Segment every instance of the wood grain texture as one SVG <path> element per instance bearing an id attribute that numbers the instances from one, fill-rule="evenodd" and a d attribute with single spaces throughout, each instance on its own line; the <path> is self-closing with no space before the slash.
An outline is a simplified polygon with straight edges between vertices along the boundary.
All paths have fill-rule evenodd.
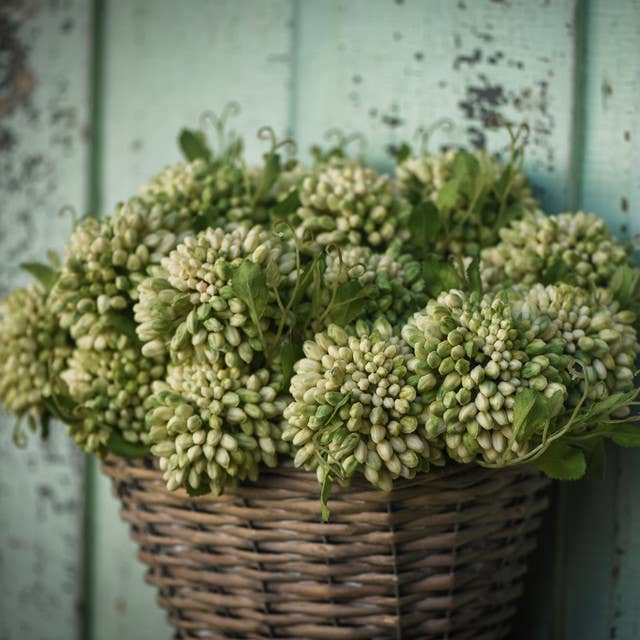
<path id="1" fill-rule="evenodd" d="M 605 218 L 620 236 L 630 238 L 640 231 L 640 68 L 640 2 L 636 0 L 591 0 L 586 3 L 584 66 L 582 93 L 584 116 L 580 180 L 580 206 Z M 640 505 L 637 494 L 640 483 L 640 452 L 610 450 L 606 478 L 601 482 L 585 482 L 567 486 L 566 513 L 567 532 L 565 562 L 565 610 L 564 637 L 627 639 L 640 638 Z"/>
<path id="2" fill-rule="evenodd" d="M 99 92 L 102 102 L 101 145 L 99 185 L 101 212 L 108 215 L 117 201 L 135 193 L 141 184 L 166 165 L 180 160 L 175 136 L 182 126 L 198 126 L 199 117 L 206 109 L 221 110 L 228 101 L 237 100 L 242 106 L 242 113 L 229 124 L 247 135 L 248 158 L 256 161 L 263 146 L 252 136 L 263 124 L 271 124 L 281 136 L 286 130 L 289 118 L 292 6 L 290 1 L 246 2 L 200 0 L 179 5 L 169 0 L 155 2 L 112 0 L 105 4 L 103 70 Z M 94 543 L 93 615 L 90 628 L 93 640 L 160 640 L 172 635 L 163 613 L 155 603 L 156 590 L 142 583 L 144 567 L 134 559 L 136 551 L 125 524 L 117 516 L 119 504 L 112 496 L 108 482 L 101 475 L 96 479 L 92 527 Z"/>
<path id="3" fill-rule="evenodd" d="M 532 129 L 526 168 L 545 204 L 552 212 L 566 207 L 566 185 L 571 167 L 574 47 L 574 2 L 563 2 L 514 0 L 508 3 L 437 0 L 428 1 L 346 0 L 321 3 L 302 0 L 300 7 L 294 101 L 296 106 L 293 130 L 303 149 L 336 124 L 348 131 L 361 131 L 369 141 L 366 157 L 386 169 L 390 164 L 387 146 L 411 138 L 418 126 L 429 126 L 444 117 L 452 119 L 456 127 L 450 135 L 441 132 L 434 137 L 434 145 L 462 143 L 499 150 L 508 142 L 505 130 L 487 131 L 486 122 L 497 114 L 518 123 L 527 121 Z"/>
<path id="4" fill-rule="evenodd" d="M 47 249 L 61 250 L 70 230 L 70 219 L 60 219 L 57 212 L 63 205 L 72 204 L 82 211 L 86 205 L 88 141 L 88 92 L 89 12 L 85 2 L 70 0 L 56 3 L 4 2 L 0 9 L 0 294 L 29 280 L 17 267 L 22 261 L 41 260 Z M 61 424 L 53 424 L 51 437 L 45 444 L 32 434 L 26 451 L 17 450 L 10 439 L 15 419 L 4 414 L 0 416 L 0 639 L 4 640 L 63 640 L 79 638 L 82 577 L 83 459 Z"/>

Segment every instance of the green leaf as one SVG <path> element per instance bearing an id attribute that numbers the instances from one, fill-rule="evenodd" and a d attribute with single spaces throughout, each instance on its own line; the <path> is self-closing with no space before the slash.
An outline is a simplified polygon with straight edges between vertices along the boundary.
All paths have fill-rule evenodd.
<path id="1" fill-rule="evenodd" d="M 136 324 L 133 318 L 121 313 L 113 312 L 109 312 L 106 316 L 108 324 L 122 334 L 127 336 L 131 340 L 134 345 L 140 346 L 141 342 L 136 331 Z"/>
<path id="2" fill-rule="evenodd" d="M 290 214 L 294 212 L 299 208 L 301 203 L 298 190 L 294 189 L 283 199 L 278 202 L 271 208 L 270 215 L 273 220 L 278 220 L 287 218 Z"/>
<path id="3" fill-rule="evenodd" d="M 461 189 L 460 181 L 456 178 L 452 178 L 443 185 L 439 191 L 436 200 L 436 205 L 439 210 L 449 210 L 455 208 L 458 202 Z"/>
<path id="4" fill-rule="evenodd" d="M 399 164 L 405 161 L 411 154 L 411 147 L 407 143 L 403 143 L 398 146 L 392 146 L 390 149 L 391 154 L 395 159 L 396 163 Z"/>
<path id="5" fill-rule="evenodd" d="M 47 254 L 47 258 L 50 264 L 54 269 L 58 270 L 61 266 L 61 261 L 60 257 L 57 252 L 48 249 Z"/>
<path id="6" fill-rule="evenodd" d="M 464 284 L 451 265 L 442 258 L 435 254 L 429 254 L 423 258 L 422 272 L 427 291 L 432 297 L 436 297 L 443 291 L 448 291 L 455 288 L 462 288 Z"/>
<path id="7" fill-rule="evenodd" d="M 358 281 L 348 281 L 338 286 L 332 307 L 330 313 L 334 322 L 342 326 L 347 325 L 360 316 L 366 305 L 370 293 L 372 289 L 371 285 L 362 286 Z"/>
<path id="8" fill-rule="evenodd" d="M 202 231 L 208 228 L 214 228 L 218 226 L 219 217 L 217 212 L 209 211 L 209 212 L 202 214 L 196 216 L 193 222 L 192 226 L 193 230 L 197 232 Z"/>
<path id="9" fill-rule="evenodd" d="M 265 311 L 268 301 L 268 296 L 267 279 L 266 274 L 262 267 L 246 258 L 232 273 L 232 287 L 233 291 L 246 305 L 250 313 L 253 322 L 257 327 Z"/>
<path id="10" fill-rule="evenodd" d="M 121 434 L 116 431 L 112 431 L 107 441 L 106 446 L 107 450 L 116 455 L 125 458 L 134 458 L 145 457 L 149 455 L 150 451 L 148 447 L 144 445 L 131 443 L 125 440 Z"/>
<path id="11" fill-rule="evenodd" d="M 199 159 L 210 161 L 212 157 L 212 153 L 207 144 L 203 133 L 195 130 L 184 129 L 180 132 L 178 140 L 180 148 L 183 154 L 188 161 Z"/>
<path id="12" fill-rule="evenodd" d="M 412 208 L 408 221 L 408 226 L 411 237 L 411 242 L 419 249 L 426 251 L 432 248 L 434 243 L 442 227 L 439 212 L 434 203 L 430 201 L 424 201 Z"/>
<path id="13" fill-rule="evenodd" d="M 254 197 L 254 204 L 262 201 L 276 181 L 281 171 L 281 160 L 279 154 L 275 153 L 264 154 L 264 166 L 260 185 Z"/>
<path id="14" fill-rule="evenodd" d="M 552 479 L 561 480 L 576 480 L 584 476 L 586 469 L 586 460 L 584 452 L 580 449 L 569 445 L 561 441 L 554 441 L 547 449 L 534 463 L 536 467 Z"/>
<path id="15" fill-rule="evenodd" d="M 528 388 L 523 388 L 516 396 L 513 411 L 513 433 L 517 441 L 521 442 L 526 440 L 536 433 L 542 431 L 552 416 L 548 406 L 548 401 L 543 394 L 532 389 Z"/>
<path id="16" fill-rule="evenodd" d="M 480 270 L 480 259 L 479 252 L 476 252 L 466 270 L 467 285 L 470 292 L 482 293 L 482 282 Z"/>
<path id="17" fill-rule="evenodd" d="M 76 404 L 69 395 L 60 394 L 52 394 L 52 396 L 48 398 L 44 398 L 43 402 L 49 414 L 54 417 L 68 424 L 73 422 L 76 409 Z"/>
<path id="18" fill-rule="evenodd" d="M 330 424 L 333 419 L 337 416 L 340 409 L 346 405 L 350 400 L 352 395 L 350 391 L 344 395 L 342 399 L 337 403 L 332 412 L 322 423 L 322 425 L 326 425 Z"/>
<path id="19" fill-rule="evenodd" d="M 209 494 L 211 490 L 210 486 L 205 483 L 196 488 L 191 487 L 191 485 L 187 484 L 186 489 L 187 494 L 191 497 L 197 497 Z"/>
<path id="20" fill-rule="evenodd" d="M 452 178 L 458 182 L 458 191 L 464 193 L 470 199 L 475 195 L 477 179 L 481 171 L 480 164 L 474 155 L 464 150 L 459 150 L 456 154 L 452 167 Z"/>
<path id="21" fill-rule="evenodd" d="M 626 447 L 640 447 L 640 426 L 633 424 L 620 424 L 616 425 L 611 425 L 611 430 L 609 436 L 613 442 L 619 446 Z"/>
<path id="22" fill-rule="evenodd" d="M 609 287 L 613 294 L 615 299 L 619 302 L 622 308 L 628 308 L 634 302 L 637 297 L 638 286 L 640 281 L 640 270 L 624 265 L 616 270 L 611 280 Z"/>
<path id="23" fill-rule="evenodd" d="M 44 286 L 47 291 L 51 290 L 58 278 L 60 272 L 45 264 L 35 262 L 21 263 L 19 267 L 33 276 Z"/>
<path id="24" fill-rule="evenodd" d="M 293 343 L 287 340 L 288 341 L 283 342 L 280 352 L 280 357 L 284 381 L 284 386 L 288 389 L 290 381 L 294 371 L 294 365 L 303 355 L 303 351 L 301 345 Z"/>
<path id="25" fill-rule="evenodd" d="M 328 507 L 328 499 L 331 491 L 332 483 L 329 473 L 327 473 L 324 478 L 322 485 L 321 492 L 322 520 L 324 522 L 328 522 L 330 518 L 330 511 Z"/>
<path id="26" fill-rule="evenodd" d="M 572 270 L 562 258 L 554 258 L 544 271 L 541 277 L 542 284 L 549 285 L 561 282 L 568 282 L 571 278 L 572 274 Z"/>
<path id="27" fill-rule="evenodd" d="M 606 456 L 603 438 L 598 438 L 588 441 L 586 441 L 580 445 L 584 453 L 586 461 L 586 467 L 585 478 L 603 480 L 605 475 Z"/>

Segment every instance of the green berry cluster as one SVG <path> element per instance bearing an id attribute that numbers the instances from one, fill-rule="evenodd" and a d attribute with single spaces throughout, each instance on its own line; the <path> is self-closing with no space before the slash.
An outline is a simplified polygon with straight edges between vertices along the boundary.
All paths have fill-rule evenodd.
<path id="1" fill-rule="evenodd" d="M 23 288 L 10 292 L 0 304 L 0 398 L 6 409 L 19 417 L 28 416 L 35 419 L 46 414 L 45 400 L 52 396 L 52 382 L 65 367 L 71 352 L 71 344 L 67 332 L 59 326 L 47 307 L 47 290 L 39 283 L 33 283 Z"/>
<path id="2" fill-rule="evenodd" d="M 425 430 L 427 408 L 417 393 L 416 381 L 409 370 L 410 348 L 393 330 L 386 320 L 379 318 L 372 327 L 362 320 L 346 330 L 334 324 L 303 345 L 305 357 L 296 363 L 290 390 L 294 400 L 283 413 L 289 424 L 282 437 L 298 447 L 294 460 L 294 465 L 317 470 L 318 480 L 322 483 L 328 477 L 346 482 L 356 473 L 363 473 L 371 483 L 385 490 L 391 490 L 393 480 L 399 477 L 412 478 L 418 471 L 427 471 L 432 464 L 442 464 L 443 458 L 437 443 L 430 441 Z"/>
<path id="3" fill-rule="evenodd" d="M 192 493 L 213 491 L 219 494 L 229 485 L 245 480 L 257 480 L 260 463 L 275 468 L 278 453 L 287 453 L 288 447 L 280 438 L 285 404 L 282 375 L 263 368 L 250 371 L 246 368 L 228 367 L 223 364 L 212 366 L 205 363 L 186 362 L 170 366 L 165 381 L 155 385 L 155 393 L 150 397 L 147 421 L 152 453 L 158 457 L 164 480 L 170 490 L 183 487 Z"/>
<path id="4" fill-rule="evenodd" d="M 227 231 L 221 228 L 210 228 L 187 238 L 162 261 L 155 277 L 148 278 L 139 288 L 139 300 L 134 308 L 138 334 L 143 343 L 143 354 L 158 355 L 171 352 L 172 357 L 182 360 L 192 358 L 214 362 L 223 357 L 228 367 L 252 363 L 256 352 L 262 352 L 275 333 L 275 328 L 282 315 L 278 302 L 279 291 L 289 288 L 296 265 L 295 253 L 286 240 L 258 225 L 239 224 Z M 248 263 L 265 275 L 265 286 L 270 283 L 273 287 L 263 292 L 266 299 L 259 318 L 253 316 L 247 299 L 241 294 L 239 276 L 233 285 L 233 275 L 242 275 L 236 270 Z"/>
<path id="5" fill-rule="evenodd" d="M 334 156 L 319 165 L 303 179 L 299 188 L 299 197 L 301 204 L 296 213 L 296 233 L 303 239 L 310 235 L 319 246 L 337 245 L 363 245 L 380 248 L 389 245 L 399 232 L 401 218 L 406 215 L 407 203 L 398 195 L 396 187 L 390 178 L 359 162 Z"/>
<path id="6" fill-rule="evenodd" d="M 472 153 L 462 150 L 452 149 L 439 154 L 410 155 L 397 165 L 396 174 L 400 191 L 415 208 L 429 202 L 436 207 L 438 226 L 432 238 L 432 247 L 437 253 L 463 255 L 477 248 L 493 245 L 498 239 L 498 230 L 511 220 L 516 219 L 538 207 L 527 178 L 514 163 L 504 165 L 492 156 L 481 150 L 476 150 Z"/>
<path id="7" fill-rule="evenodd" d="M 580 212 L 559 214 L 551 217 L 538 210 L 500 230 L 501 241 L 496 245 L 485 249 L 482 254 L 482 277 L 488 287 L 500 287 L 506 284 L 531 284 L 544 281 L 568 280 L 576 285 L 594 287 L 609 287 L 617 269 L 622 266 L 633 266 L 633 261 L 628 247 L 615 238 L 605 222 L 592 213 Z"/>

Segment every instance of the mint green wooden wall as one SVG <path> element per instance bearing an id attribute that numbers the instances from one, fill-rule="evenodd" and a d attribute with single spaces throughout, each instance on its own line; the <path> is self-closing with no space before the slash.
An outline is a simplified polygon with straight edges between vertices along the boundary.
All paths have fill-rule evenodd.
<path id="1" fill-rule="evenodd" d="M 640 0 L 122 0 L 2 0 L 0 10 L 0 292 L 25 281 L 14 265 L 40 255 L 46 246 L 61 249 L 71 223 L 56 213 L 66 203 L 81 211 L 107 212 L 161 166 L 178 159 L 174 133 L 184 124 L 195 125 L 200 112 L 235 99 L 244 107 L 235 127 L 248 133 L 269 122 L 280 133 L 292 132 L 304 149 L 333 125 L 364 133 L 369 141 L 366 156 L 382 168 L 390 167 L 387 146 L 412 136 L 417 126 L 447 116 L 456 123 L 454 131 L 437 133 L 436 143 L 481 143 L 495 150 L 505 144 L 504 133 L 485 130 L 484 119 L 494 113 L 531 124 L 532 134 L 526 165 L 544 205 L 552 212 L 579 207 L 596 210 L 624 237 L 640 233 Z M 143 571 L 108 486 L 95 464 L 76 453 L 59 425 L 46 447 L 32 440 L 25 452 L 13 450 L 10 440 L 12 421 L 0 419 L 0 640 L 62 639 L 113 640 L 163 640 L 172 634 L 154 600 L 153 590 L 142 582 Z M 519 639 L 640 639 L 640 454 L 611 451 L 607 480 L 559 487 L 533 566 L 515 637 Z M 260 147 L 249 137 L 248 154 L 256 158 Z"/>

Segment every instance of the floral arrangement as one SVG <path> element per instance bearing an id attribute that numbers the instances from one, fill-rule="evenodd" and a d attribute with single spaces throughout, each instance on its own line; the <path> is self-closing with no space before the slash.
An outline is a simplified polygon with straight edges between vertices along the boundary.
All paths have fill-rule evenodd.
<path id="1" fill-rule="evenodd" d="M 271 144 L 259 167 L 244 161 L 241 139 L 225 134 L 224 118 L 212 118 L 218 134 L 215 153 L 201 131 L 183 130 L 178 141 L 187 160 L 162 171 L 108 217 L 77 220 L 62 260 L 23 265 L 37 281 L 6 296 L 0 310 L 0 398 L 7 409 L 46 435 L 51 416 L 63 420 L 80 448 L 98 455 L 154 456 L 169 490 L 183 488 L 190 494 L 219 493 L 241 481 L 258 481 L 261 466 L 273 467 L 288 460 L 317 474 L 326 518 L 331 482 L 346 484 L 358 474 L 387 492 L 397 478 L 410 478 L 447 464 L 474 464 L 493 468 L 532 463 L 552 478 L 571 479 L 602 470 L 604 438 L 625 446 L 640 446 L 640 430 L 635 426 L 638 286 L 640 278 L 630 251 L 595 214 L 579 212 L 549 216 L 541 210 L 521 169 L 526 128 L 510 129 L 510 154 L 505 164 L 481 150 L 412 151 L 407 144 L 396 149 L 395 176 L 385 175 L 346 153 L 347 138 L 331 149 L 314 148 L 310 166 L 281 156 L 290 141 L 277 142 L 272 129 L 262 128 L 258 136 Z"/>

